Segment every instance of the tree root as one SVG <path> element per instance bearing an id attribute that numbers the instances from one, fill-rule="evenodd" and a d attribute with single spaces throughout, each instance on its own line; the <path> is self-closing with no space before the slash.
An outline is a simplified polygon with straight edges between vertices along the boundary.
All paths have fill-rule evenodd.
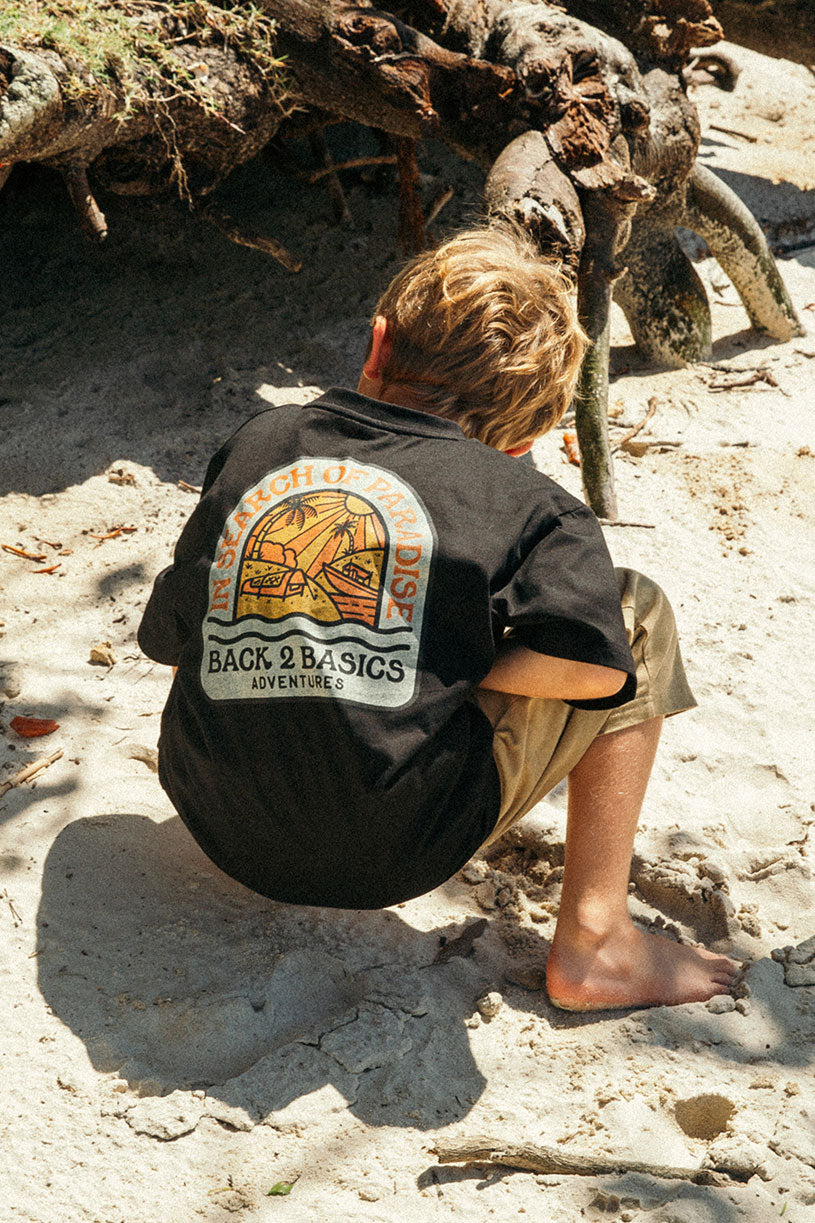
<path id="1" fill-rule="evenodd" d="M 681 225 L 702 237 L 738 292 L 753 327 L 782 342 L 804 333 L 764 236 L 754 217 L 732 190 L 707 168 L 695 163 L 683 191 L 635 221 L 632 238 L 624 253 L 629 269 L 616 285 L 615 295 L 628 320 L 636 345 L 649 360 L 675 367 L 709 358 L 711 349 L 711 321 L 707 294 L 693 267 L 676 242 L 675 227 Z"/>
<path id="2" fill-rule="evenodd" d="M 322 177 L 327 178 L 327 187 L 335 218 L 339 223 L 352 224 L 353 220 L 337 171 L 329 150 L 323 131 L 319 130 L 311 133 L 309 139 L 312 150 L 322 167 L 315 175 L 310 176 L 311 183 Z"/>
<path id="3" fill-rule="evenodd" d="M 92 241 L 101 242 L 107 237 L 108 231 L 107 222 L 92 193 L 88 182 L 86 166 L 79 164 L 72 164 L 65 168 L 62 173 L 71 200 L 78 214 L 82 230 Z"/>
<path id="4" fill-rule="evenodd" d="M 728 92 L 734 91 L 742 69 L 739 61 L 737 48 L 730 49 L 725 46 L 719 45 L 712 49 L 692 49 L 690 62 L 682 73 L 685 84 L 713 84 L 722 90 Z"/>
<path id="5" fill-rule="evenodd" d="M 562 1149 L 523 1143 L 501 1143 L 486 1136 L 439 1141 L 435 1149 L 439 1163 L 488 1164 L 541 1174 L 576 1175 L 589 1176 L 636 1173 L 664 1179 L 683 1180 L 696 1184 L 722 1186 L 734 1181 L 745 1182 L 760 1170 L 757 1162 L 736 1160 L 707 1167 L 680 1167 L 656 1164 L 645 1161 L 590 1155 L 573 1154 Z"/>
<path id="6" fill-rule="evenodd" d="M 396 141 L 397 162 L 399 178 L 399 209 L 397 235 L 399 250 L 404 255 L 417 254 L 425 248 L 425 219 L 421 201 L 419 186 L 419 169 L 416 157 L 416 141 L 401 138 Z"/>
<path id="7" fill-rule="evenodd" d="M 581 456 L 581 473 L 587 501 L 598 517 L 613 520 L 618 516 L 608 429 L 608 378 L 611 299 L 614 283 L 620 273 L 618 258 L 629 237 L 632 217 L 639 203 L 653 198 L 653 187 L 627 170 L 628 150 L 624 141 L 620 138 L 614 147 L 624 175 L 608 189 L 581 192 L 581 200 L 586 232 L 578 274 L 578 307 L 582 323 L 592 345 L 583 362 L 575 402 L 575 424 Z"/>
<path id="8" fill-rule="evenodd" d="M 236 244 L 271 255 L 275 259 L 290 272 L 299 272 L 302 267 L 302 261 L 292 254 L 277 240 L 269 237 L 248 235 L 238 228 L 230 217 L 207 208 L 200 214 L 226 237 Z"/>
<path id="9" fill-rule="evenodd" d="M 399 244 L 405 252 L 422 249 L 426 224 L 418 190 L 415 141 L 436 135 L 489 172 L 485 194 L 488 214 L 514 218 L 576 275 L 580 316 L 594 344 L 583 367 L 575 416 L 586 499 L 601 518 L 615 520 L 616 510 L 607 421 L 609 308 L 614 284 L 638 345 L 650 358 L 676 365 L 705 357 L 710 347 L 710 314 L 701 282 L 675 240 L 674 227 L 684 225 L 703 236 L 740 294 L 754 325 L 782 340 L 802 331 L 759 227 L 741 202 L 705 168 L 695 167 L 700 125 L 679 76 L 689 57 L 731 85 L 736 69 L 719 52 L 695 51 L 717 40 L 721 32 L 708 0 L 627 0 L 569 0 L 568 12 L 548 3 L 517 4 L 510 0 L 409 0 L 410 20 L 347 0 L 261 0 L 266 28 L 274 21 L 274 54 L 285 59 L 285 82 L 277 58 L 247 58 L 235 33 L 223 40 L 204 27 L 181 39 L 173 36 L 162 0 L 139 0 L 164 25 L 174 93 L 154 96 L 143 82 L 143 104 L 135 108 L 115 72 L 103 87 L 79 64 L 80 95 L 65 87 L 74 72 L 55 52 L 0 47 L 0 180 L 15 161 L 42 161 L 62 172 L 85 232 L 101 241 L 107 226 L 87 183 L 86 166 L 120 192 L 147 191 L 173 180 L 190 198 L 210 192 L 227 173 L 265 146 L 295 105 L 311 110 L 298 127 L 303 135 L 341 116 L 396 137 L 400 185 Z M 270 253 L 293 271 L 300 263 L 272 239 L 246 237 L 229 218 L 208 217 L 233 241 Z M 339 220 L 350 216 L 335 169 L 319 136 L 313 138 Z"/>
<path id="10" fill-rule="evenodd" d="M 585 236 L 585 229 L 578 195 L 571 181 L 558 166 L 543 134 L 538 131 L 527 131 L 509 143 L 492 166 L 485 183 L 484 200 L 488 216 L 510 218 L 519 223 L 547 253 L 558 259 L 576 275 Z"/>
<path id="11" fill-rule="evenodd" d="M 702 237 L 738 292 L 753 326 L 781 342 L 804 333 L 761 229 L 749 210 L 734 192 L 705 166 L 695 165 L 689 180 L 685 205 L 680 223 Z"/>
<path id="12" fill-rule="evenodd" d="M 678 367 L 709 358 L 711 351 L 711 315 L 706 291 L 691 262 L 680 248 L 675 236 L 675 227 L 650 216 L 637 225 L 625 253 L 628 269 L 615 286 L 615 298 L 625 314 L 637 347 L 646 358 L 659 364 Z"/>

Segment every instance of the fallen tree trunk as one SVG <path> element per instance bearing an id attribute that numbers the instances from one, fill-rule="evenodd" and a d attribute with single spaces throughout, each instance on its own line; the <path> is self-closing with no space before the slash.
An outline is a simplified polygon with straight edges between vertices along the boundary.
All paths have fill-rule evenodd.
<path id="1" fill-rule="evenodd" d="M 568 12 L 538 0 L 406 0 L 394 14 L 345 0 L 261 0 L 261 9 L 237 0 L 227 7 L 209 0 L 144 0 L 135 11 L 123 0 L 111 0 L 104 11 L 132 36 L 132 63 L 97 75 L 62 49 L 29 35 L 27 45 L 0 46 L 0 188 L 11 164 L 39 160 L 62 173 L 86 233 L 100 240 L 107 230 L 86 172 L 119 193 L 146 194 L 171 182 L 190 199 L 205 193 L 286 127 L 313 134 L 338 117 L 360 122 L 394 138 L 400 181 L 400 244 L 406 249 L 424 243 L 424 225 L 417 185 L 416 142 L 436 135 L 486 170 L 485 202 L 489 216 L 511 216 L 532 234 L 543 251 L 560 258 L 575 276 L 581 317 L 594 343 L 583 370 L 576 415 L 587 499 L 602 518 L 617 517 L 606 421 L 609 307 L 613 291 L 626 313 L 639 347 L 654 359 L 674 365 L 706 356 L 710 341 L 709 308 L 703 287 L 675 240 L 675 226 L 684 225 L 703 235 L 740 292 L 755 325 L 782 339 L 795 332 L 799 325 L 759 229 L 739 201 L 695 162 L 700 130 L 680 77 L 692 48 L 708 46 L 722 34 L 707 0 L 570 0 Z M 271 253 L 292 269 L 298 262 L 272 242 L 245 238 L 226 218 L 213 216 L 222 233 Z M 340 184 L 324 145 L 314 136 L 338 219 L 348 216 Z M 70 7 L 74 0 L 40 0 L 40 8 Z"/>

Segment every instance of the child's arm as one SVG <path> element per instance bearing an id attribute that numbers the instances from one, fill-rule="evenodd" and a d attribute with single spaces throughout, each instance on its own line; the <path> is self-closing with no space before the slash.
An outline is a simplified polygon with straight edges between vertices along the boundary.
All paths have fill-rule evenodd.
<path id="1" fill-rule="evenodd" d="M 481 682 L 481 687 L 517 695 L 546 699 L 558 699 L 570 701 L 588 701 L 611 697 L 620 691 L 627 679 L 627 672 L 591 663 L 575 661 L 541 653 L 514 642 L 510 638 L 502 643 L 493 666 Z"/>

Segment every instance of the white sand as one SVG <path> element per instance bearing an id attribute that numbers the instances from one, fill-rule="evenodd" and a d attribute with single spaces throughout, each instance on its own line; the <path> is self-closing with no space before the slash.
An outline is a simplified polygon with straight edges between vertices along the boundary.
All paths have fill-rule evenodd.
<path id="1" fill-rule="evenodd" d="M 607 529 L 612 555 L 655 576 L 673 597 L 699 709 L 668 723 L 637 843 L 635 915 L 687 938 L 699 937 L 752 962 L 740 1008 L 720 1014 L 701 1004 L 580 1018 L 552 1010 L 539 984 L 556 909 L 564 798 L 556 793 L 534 813 L 529 842 L 392 912 L 352 913 L 288 908 L 262 900 L 217 873 L 189 838 L 160 789 L 151 759 L 170 674 L 140 656 L 134 634 L 152 580 L 195 501 L 176 481 L 200 484 L 207 455 L 262 401 L 304 400 L 356 374 L 373 297 L 392 269 L 394 199 L 348 189 L 357 230 L 333 229 L 326 197 L 259 168 L 239 176 L 224 196 L 305 258 L 299 277 L 233 246 L 184 212 L 105 199 L 113 236 L 101 251 L 77 237 L 67 203 L 45 178 L 2 197 L 12 255 L 0 390 L 4 405 L 0 542 L 46 553 L 41 564 L 0 553 L 5 638 L 0 779 L 60 745 L 65 755 L 36 781 L 1 799 L 0 1184 L 4 1218 L 42 1223 L 156 1223 L 164 1219 L 411 1220 L 526 1218 L 556 1223 L 603 1216 L 673 1223 L 815 1218 L 815 944 L 813 760 L 815 447 L 812 408 L 815 336 L 777 345 L 754 334 L 724 277 L 712 264 L 716 364 L 731 371 L 767 366 L 777 382 L 714 394 L 708 384 L 721 370 L 655 371 L 640 364 L 619 318 L 611 398 L 616 434 L 641 418 L 653 393 L 661 407 L 637 440 L 653 444 L 616 460 L 621 517 L 646 526 Z M 769 162 L 777 151 L 784 190 L 806 189 L 815 92 L 806 70 L 744 56 L 750 67 L 735 96 L 698 91 L 709 118 L 759 136 L 755 144 L 720 134 L 705 143 L 705 161 L 749 175 L 772 207 Z M 693 1166 L 739 1156 L 763 1168 L 746 1183 L 715 1188 L 633 1174 L 584 1177 L 437 1166 L 434 1143 L 477 1134 L 560 1147 L 565 1152 Z M 429 148 L 424 167 L 458 183 L 444 225 L 458 224 L 476 197 L 478 176 Z M 811 249 L 781 264 L 804 323 L 812 329 L 815 259 Z M 470 957 L 432 965 L 441 940 L 483 914 L 490 922 Z M 535 448 L 539 466 L 578 492 L 579 472 L 564 461 L 560 430 Z M 7 728 L 17 713 L 56 718 L 56 734 L 26 743 Z M 475 1002 L 490 990 L 504 999 L 494 1018 L 482 1019 Z M 109 642 L 115 665 L 90 664 L 90 647 Z M 780 119 L 759 112 L 780 90 L 786 100 Z M 297 1181 L 288 1198 L 265 1196 L 275 1183 Z M 771 951 L 800 946 L 784 966 Z M 120 524 L 137 530 L 97 540 Z M 120 468 L 133 483 L 110 482 Z"/>

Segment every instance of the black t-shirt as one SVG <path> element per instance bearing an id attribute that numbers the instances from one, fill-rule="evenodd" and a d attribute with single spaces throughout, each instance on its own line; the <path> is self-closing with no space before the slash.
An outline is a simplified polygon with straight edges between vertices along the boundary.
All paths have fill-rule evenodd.
<path id="1" fill-rule="evenodd" d="M 162 719 L 159 760 L 162 785 L 202 849 L 229 875 L 274 900 L 354 908 L 384 907 L 431 890 L 460 868 L 489 834 L 497 818 L 501 793 L 491 750 L 492 728 L 471 696 L 494 662 L 497 644 L 508 627 L 532 650 L 624 670 L 629 678 L 616 697 L 578 704 L 600 708 L 619 706 L 635 694 L 634 667 L 624 630 L 616 581 L 599 525 L 590 510 L 536 470 L 465 436 L 453 422 L 334 389 L 310 405 L 273 408 L 248 419 L 210 461 L 200 501 L 178 540 L 173 565 L 158 575 L 139 630 L 140 647 L 154 660 L 179 667 Z"/>

